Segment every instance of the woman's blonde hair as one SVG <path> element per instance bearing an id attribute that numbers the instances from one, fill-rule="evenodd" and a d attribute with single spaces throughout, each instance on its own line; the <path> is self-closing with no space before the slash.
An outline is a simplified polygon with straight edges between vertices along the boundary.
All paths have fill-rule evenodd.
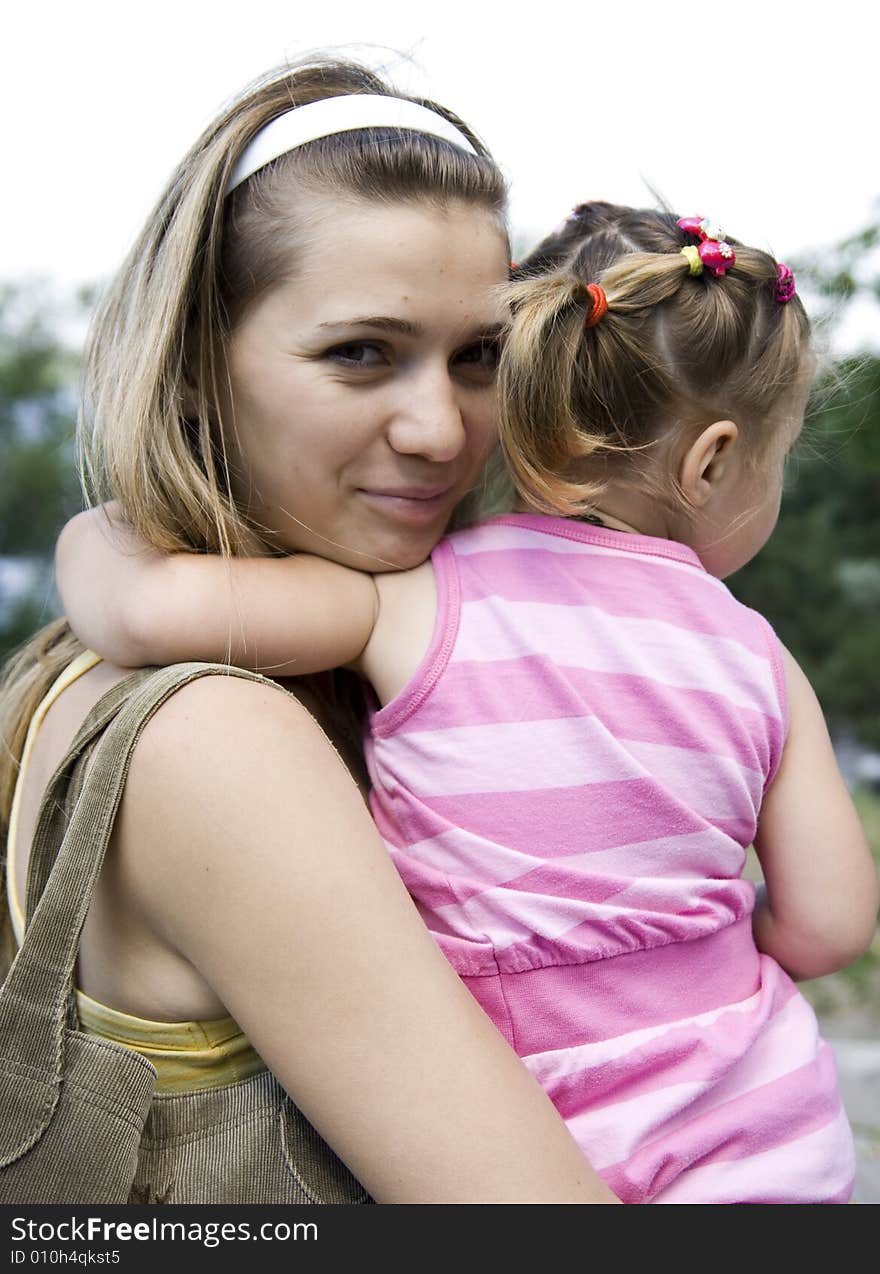
<path id="1" fill-rule="evenodd" d="M 328 193 L 385 203 L 462 201 L 493 213 L 504 228 L 507 183 L 478 137 L 454 114 L 433 102 L 399 93 L 373 72 L 349 62 L 324 57 L 281 69 L 259 79 L 220 113 L 183 159 L 99 306 L 86 348 L 79 440 L 83 483 L 89 501 L 115 499 L 141 538 L 159 550 L 253 555 L 279 551 L 270 533 L 237 505 L 232 495 L 222 412 L 226 341 L 240 319 L 262 293 L 297 270 L 297 191 Z M 321 138 L 273 161 L 224 198 L 229 176 L 245 146 L 269 121 L 298 105 L 348 94 L 377 94 L 417 101 L 452 122 L 472 144 L 475 155 L 431 135 L 388 128 L 368 128 Z M 36 635 L 9 664 L 0 685 L 0 828 L 7 824 L 25 733 L 34 709 L 58 673 L 82 648 L 61 620 Z"/>
<path id="2" fill-rule="evenodd" d="M 531 507 L 565 517 L 590 511 L 601 497 L 610 472 L 633 465 L 661 500 L 676 501 L 676 489 L 646 463 L 655 442 L 672 427 L 685 436 L 717 419 L 732 418 L 748 433 L 751 455 L 758 458 L 776 407 L 801 383 L 810 353 L 810 324 L 798 296 L 783 305 L 776 299 L 777 263 L 769 254 L 735 242 L 735 265 L 724 277 L 694 276 L 681 248 L 694 243 L 668 211 L 638 210 L 598 202 L 582 205 L 517 268 L 509 291 L 513 315 L 501 360 L 499 386 L 502 442 L 519 496 Z M 595 301 L 588 284 L 601 284 L 609 307 L 598 322 L 588 325 Z M 602 469 L 584 462 L 603 460 Z"/>

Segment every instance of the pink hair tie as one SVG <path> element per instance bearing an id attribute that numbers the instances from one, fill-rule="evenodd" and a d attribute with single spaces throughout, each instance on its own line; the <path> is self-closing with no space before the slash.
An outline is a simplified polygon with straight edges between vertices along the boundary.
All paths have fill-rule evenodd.
<path id="1" fill-rule="evenodd" d="M 726 271 L 734 265 L 736 260 L 734 251 L 730 244 L 723 240 L 707 239 L 698 246 L 698 253 L 704 266 L 713 276 L 718 277 L 725 275 Z"/>
<path id="2" fill-rule="evenodd" d="M 776 301 L 781 304 L 786 304 L 795 296 L 796 290 L 795 274 L 786 264 L 778 263 L 774 293 Z"/>
<path id="3" fill-rule="evenodd" d="M 735 263 L 736 258 L 732 246 L 724 240 L 724 232 L 714 223 L 703 217 L 695 216 L 679 219 L 676 225 L 686 233 L 700 240 L 698 254 L 703 267 L 715 277 L 723 276 Z M 692 273 L 698 273 L 694 266 L 690 256 L 688 258 Z"/>

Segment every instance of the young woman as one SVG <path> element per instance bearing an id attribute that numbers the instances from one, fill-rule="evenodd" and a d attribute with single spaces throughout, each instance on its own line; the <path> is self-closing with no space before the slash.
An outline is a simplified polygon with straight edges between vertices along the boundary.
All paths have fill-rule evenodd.
<path id="1" fill-rule="evenodd" d="M 101 494 L 112 494 L 139 535 L 156 549 L 262 555 L 308 548 L 371 571 L 414 566 L 425 559 L 478 477 L 495 437 L 494 338 L 502 314 L 492 289 L 508 275 L 503 182 L 494 163 L 467 127 L 439 107 L 409 102 L 357 67 L 328 62 L 283 72 L 254 87 L 217 119 L 183 160 L 103 304 L 89 348 L 83 439 L 86 464 Z M 138 1170 L 132 1197 L 180 1201 L 300 1200 L 296 1147 L 309 1133 L 285 1118 L 285 1092 L 377 1201 L 615 1201 L 580 1153 L 551 1104 L 443 959 L 407 894 L 366 811 L 359 742 L 337 688 L 318 682 L 297 685 L 294 697 L 268 682 L 207 674 L 181 686 L 148 721 L 136 745 L 110 847 L 79 946 L 77 1003 L 83 1029 L 141 1051 L 157 1067 L 159 1099 L 205 1093 L 196 1127 L 169 1148 L 152 1114 L 150 1162 Z M 4 817 L 9 816 L 8 896 L 17 938 L 21 939 L 30 846 L 47 782 L 89 712 L 126 673 L 83 652 L 63 626 L 54 626 L 17 657 L 3 687 Z M 287 1176 L 261 1172 L 248 1186 L 249 1166 L 196 1154 L 270 1072 L 265 1117 Z M 323 1178 L 306 1183 L 305 1198 L 336 1198 Z"/>

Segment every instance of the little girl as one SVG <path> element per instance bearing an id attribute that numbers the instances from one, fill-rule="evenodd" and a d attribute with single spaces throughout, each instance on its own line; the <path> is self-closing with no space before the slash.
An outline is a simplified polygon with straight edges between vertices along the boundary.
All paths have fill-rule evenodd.
<path id="1" fill-rule="evenodd" d="M 859 822 L 837 769 L 820 709 L 802 672 L 762 618 L 736 601 L 721 581 L 759 552 L 777 520 L 785 459 L 799 435 L 813 369 L 808 322 L 788 268 L 725 237 L 704 219 L 592 204 L 581 207 L 515 271 L 510 327 L 500 365 L 502 441 L 517 494 L 516 511 L 449 536 L 413 571 L 369 577 L 311 557 L 253 560 L 112 553 L 94 530 L 73 525 L 60 545 L 61 588 L 74 627 L 90 644 L 123 665 L 223 658 L 291 676 L 347 662 L 372 685 L 376 698 L 367 746 L 373 814 L 409 892 L 451 964 L 554 1101 L 593 1166 L 624 1202 L 846 1202 L 853 1186 L 853 1150 L 830 1051 L 792 978 L 813 978 L 854 961 L 871 939 L 878 885 Z M 748 845 L 754 844 L 767 882 L 757 890 L 741 877 Z"/>

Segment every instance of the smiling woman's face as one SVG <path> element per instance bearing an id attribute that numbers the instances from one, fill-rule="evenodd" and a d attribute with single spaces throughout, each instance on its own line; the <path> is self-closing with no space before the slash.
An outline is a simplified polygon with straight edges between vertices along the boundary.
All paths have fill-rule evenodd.
<path id="1" fill-rule="evenodd" d="M 270 290 L 243 316 L 226 347 L 231 397 L 226 440 L 233 469 L 234 496 L 256 521 L 272 530 L 283 547 L 315 553 L 367 571 L 411 567 L 423 561 L 443 533 L 455 505 L 474 484 L 496 437 L 495 367 L 496 337 L 505 313 L 492 289 L 507 278 L 508 254 L 505 238 L 492 213 L 459 202 L 442 209 L 426 204 L 383 205 L 309 198 L 311 233 L 294 278 Z"/>

